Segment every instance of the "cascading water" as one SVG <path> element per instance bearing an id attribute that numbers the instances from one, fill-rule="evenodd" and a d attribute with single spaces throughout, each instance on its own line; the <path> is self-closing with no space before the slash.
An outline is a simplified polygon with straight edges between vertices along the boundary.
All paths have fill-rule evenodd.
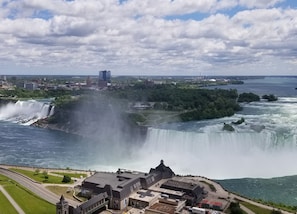
<path id="1" fill-rule="evenodd" d="M 53 114 L 54 112 L 54 107 L 52 106 L 48 103 L 41 102 L 34 100 L 28 100 L 26 101 L 18 101 L 15 103 L 9 103 L 4 106 L 3 105 L 0 109 L 0 120 L 4 121 L 8 121 L 25 125 L 30 125 L 37 121 L 37 120 L 45 118 Z"/>
<path id="2" fill-rule="evenodd" d="M 215 120 L 177 124 L 177 127 L 162 127 L 162 129 L 150 128 L 140 156 L 142 162 L 148 163 L 151 161 L 163 159 L 178 173 L 183 174 L 203 175 L 213 178 L 264 177 L 271 177 L 284 175 L 297 174 L 297 168 L 296 164 L 297 158 L 297 98 L 280 98 L 278 102 L 271 103 L 262 101 L 257 103 L 246 104 L 244 111 L 237 114 L 232 117 Z M 222 129 L 224 122 L 230 124 L 235 128 L 234 132 L 223 131 Z M 238 126 L 231 123 L 243 117 L 246 121 Z"/>

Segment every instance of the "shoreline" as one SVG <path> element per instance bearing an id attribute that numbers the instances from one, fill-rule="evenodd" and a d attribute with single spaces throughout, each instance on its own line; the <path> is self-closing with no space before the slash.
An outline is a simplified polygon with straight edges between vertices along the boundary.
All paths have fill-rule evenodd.
<path id="1" fill-rule="evenodd" d="M 247 202 L 251 204 L 265 209 L 273 210 L 277 209 L 278 211 L 280 208 L 274 206 L 269 204 L 261 203 L 255 200 L 239 194 L 228 190 L 223 187 L 220 183 L 215 180 L 202 176 L 176 175 L 174 179 L 182 181 L 185 179 L 188 181 L 198 182 L 203 185 L 204 187 L 207 186 L 210 188 L 210 185 L 213 185 L 214 189 L 215 190 L 209 191 L 209 195 L 212 199 L 214 197 L 221 200 L 225 200 L 228 202 L 235 200 L 233 201 L 242 201 Z M 51 168 L 48 168 L 29 166 L 14 165 L 8 164 L 0 164 L 0 168 L 8 169 L 11 168 L 16 168 L 34 171 L 36 169 L 46 170 L 49 172 L 53 171 L 58 172 L 68 172 L 76 173 L 76 172 L 80 173 L 82 172 L 87 173 L 87 177 L 91 176 L 95 171 L 86 170 L 74 169 Z M 281 209 L 283 214 L 290 214 L 294 212 L 292 212 Z"/>
<path id="2" fill-rule="evenodd" d="M 1 163 L 0 166 L 0 168 L 8 169 L 13 168 L 28 170 L 33 171 L 37 169 L 44 171 L 44 170 L 49 172 L 53 171 L 60 172 L 82 173 L 82 172 L 87 174 L 87 176 L 88 176 L 97 171 L 88 170 L 67 168 L 61 168 L 47 167 L 29 166 L 21 165 L 5 164 Z"/>

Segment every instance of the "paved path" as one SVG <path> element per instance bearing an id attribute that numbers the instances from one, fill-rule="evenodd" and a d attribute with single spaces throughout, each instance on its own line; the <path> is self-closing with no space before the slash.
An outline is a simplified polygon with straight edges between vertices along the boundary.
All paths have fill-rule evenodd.
<path id="1" fill-rule="evenodd" d="M 204 177 L 195 177 L 195 179 L 199 180 L 203 180 L 214 185 L 216 189 L 216 193 L 215 194 L 221 197 L 228 198 L 229 198 L 232 200 L 238 199 L 239 200 L 244 201 L 259 207 L 270 210 L 274 210 L 272 209 L 278 210 L 278 209 L 271 206 L 266 205 L 256 202 L 244 197 L 231 193 L 230 193 L 223 188 L 220 184 L 215 182 L 215 181 L 208 179 Z M 282 210 L 280 211 L 284 214 L 291 214 L 294 212 L 290 212 Z M 251 214 L 254 212 L 248 212 Z M 192 176 L 191 179 L 193 179 Z"/>
<path id="2" fill-rule="evenodd" d="M 248 214 L 255 214 L 255 213 L 246 207 L 241 204 L 240 203 L 240 208 L 245 212 Z"/>
<path id="3" fill-rule="evenodd" d="M 15 172 L 0 167 L 0 174 L 2 174 L 8 177 L 17 182 L 21 185 L 30 190 L 45 200 L 55 205 L 58 201 L 59 203 L 60 196 L 57 195 L 53 193 L 47 189 L 41 184 L 25 176 Z M 73 200 L 67 199 L 67 200 L 71 206 L 75 207 L 81 203 Z"/>
<path id="4" fill-rule="evenodd" d="M 14 207 L 19 214 L 25 214 L 25 213 L 14 200 L 2 186 L 0 184 L 0 190 L 5 196 Z"/>

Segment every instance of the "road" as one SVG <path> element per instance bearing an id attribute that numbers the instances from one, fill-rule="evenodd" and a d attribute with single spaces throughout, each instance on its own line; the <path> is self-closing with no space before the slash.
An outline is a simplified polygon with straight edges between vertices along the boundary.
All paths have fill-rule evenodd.
<path id="1" fill-rule="evenodd" d="M 21 185 L 28 189 L 40 197 L 49 202 L 55 205 L 59 200 L 60 198 L 61 197 L 53 193 L 47 189 L 41 184 L 32 180 L 29 178 L 20 174 L 1 167 L 0 168 L 0 174 L 2 174 L 7 177 L 17 182 Z M 73 200 L 67 199 L 68 203 L 74 207 L 75 207 L 81 204 L 79 202 Z"/>
<path id="2" fill-rule="evenodd" d="M 244 201 L 259 207 L 270 210 L 277 209 L 277 208 L 259 203 L 246 198 L 229 192 L 224 189 L 220 184 L 215 182 L 212 180 L 202 177 L 196 177 L 197 180 L 203 180 L 211 184 L 213 184 L 216 189 L 216 193 L 215 194 L 220 197 L 228 198 L 231 200 L 239 200 Z M 294 212 L 290 212 L 282 210 L 281 210 L 282 214 L 291 214 Z M 243 208 L 246 209 L 248 208 Z M 253 212 L 248 212 L 251 213 Z"/>

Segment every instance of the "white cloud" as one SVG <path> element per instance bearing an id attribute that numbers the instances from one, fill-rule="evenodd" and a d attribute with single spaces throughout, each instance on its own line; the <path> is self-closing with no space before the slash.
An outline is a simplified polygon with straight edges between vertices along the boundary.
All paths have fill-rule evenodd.
<path id="1" fill-rule="evenodd" d="M 285 1 L 283 0 L 239 0 L 239 5 L 244 6 L 248 8 L 268 8 L 274 6 L 279 3 Z"/>
<path id="2" fill-rule="evenodd" d="M 179 74 L 184 72 L 188 74 L 195 74 L 199 72 L 224 73 L 226 68 L 230 71 L 237 71 L 252 64 L 254 69 L 264 70 L 263 63 L 281 61 L 278 66 L 296 66 L 293 59 L 296 55 L 297 18 L 297 10 L 286 8 L 274 8 L 281 1 L 275 0 L 250 1 L 238 0 L 207 0 L 203 1 L 191 0 L 128 0 L 121 4 L 115 0 L 78 0 L 72 1 L 54 0 L 24 0 L 22 1 L 1 1 L 6 4 L 0 8 L 0 63 L 8 62 L 17 65 L 24 65 L 32 68 L 51 68 L 55 70 L 63 69 L 65 72 L 71 69 L 96 73 L 101 68 L 107 69 L 120 73 L 142 73 Z M 168 16 L 189 14 L 197 12 L 205 13 L 205 16 L 196 20 L 169 19 Z M 239 6 L 254 9 L 243 9 L 232 15 L 221 12 Z M 246 70 L 247 75 L 251 70 Z M 44 13 L 47 17 L 43 18 Z"/>

